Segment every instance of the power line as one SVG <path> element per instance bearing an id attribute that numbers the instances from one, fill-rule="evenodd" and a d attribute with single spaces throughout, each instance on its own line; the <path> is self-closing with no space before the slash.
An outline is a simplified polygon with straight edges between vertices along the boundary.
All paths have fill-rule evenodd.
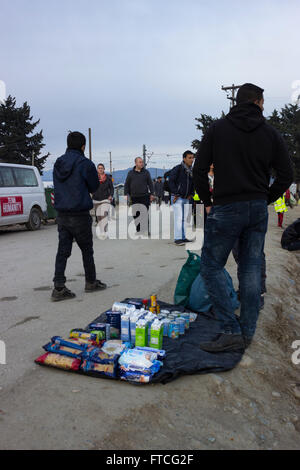
<path id="1" fill-rule="evenodd" d="M 228 92 L 227 95 L 227 99 L 229 99 L 231 101 L 230 106 L 230 110 L 236 103 L 236 94 L 241 85 L 237 86 L 233 84 L 232 86 L 228 86 L 226 87 L 222 86 L 221 89 L 224 91 Z M 229 92 L 231 91 L 231 97 L 229 93 Z"/>

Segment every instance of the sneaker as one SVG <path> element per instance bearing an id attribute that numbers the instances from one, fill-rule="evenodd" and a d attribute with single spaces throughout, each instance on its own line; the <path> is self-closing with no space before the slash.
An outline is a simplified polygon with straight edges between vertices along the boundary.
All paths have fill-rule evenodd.
<path id="1" fill-rule="evenodd" d="M 101 282 L 100 280 L 96 280 L 94 283 L 86 282 L 85 287 L 85 292 L 92 292 L 97 291 L 104 290 L 108 287 L 107 286 L 106 284 Z"/>
<path id="2" fill-rule="evenodd" d="M 212 352 L 231 351 L 244 350 L 245 348 L 244 337 L 240 334 L 228 334 L 222 333 L 213 341 L 199 344 L 201 350 Z"/>
<path id="3" fill-rule="evenodd" d="M 186 243 L 193 243 L 194 241 L 195 240 L 184 239 L 183 242 Z"/>
<path id="4" fill-rule="evenodd" d="M 51 299 L 53 301 L 60 301 L 70 299 L 76 297 L 76 294 L 71 292 L 68 288 L 64 287 L 60 290 L 59 290 L 56 288 L 54 288 L 52 292 Z"/>
<path id="5" fill-rule="evenodd" d="M 175 242 L 174 242 L 176 246 L 181 246 L 185 244 L 185 241 L 183 240 L 175 240 Z"/>

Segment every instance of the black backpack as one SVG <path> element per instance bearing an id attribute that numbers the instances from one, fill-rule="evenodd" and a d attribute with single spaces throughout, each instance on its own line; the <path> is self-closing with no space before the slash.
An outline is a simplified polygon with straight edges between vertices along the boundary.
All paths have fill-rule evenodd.
<path id="1" fill-rule="evenodd" d="M 171 192 L 168 182 L 170 174 L 172 170 L 167 171 L 164 175 L 164 179 L 165 179 L 163 186 L 163 190 L 167 192 L 171 193 Z"/>

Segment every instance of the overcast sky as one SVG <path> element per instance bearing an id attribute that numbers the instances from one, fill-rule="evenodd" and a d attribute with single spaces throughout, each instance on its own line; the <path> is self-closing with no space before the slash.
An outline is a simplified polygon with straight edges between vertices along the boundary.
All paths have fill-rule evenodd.
<path id="1" fill-rule="evenodd" d="M 0 0 L 0 79 L 6 83 L 7 93 L 16 97 L 18 106 L 27 100 L 35 119 L 40 118 L 46 145 L 45 150 L 52 154 L 46 167 L 51 167 L 56 157 L 65 152 L 67 130 L 79 130 L 87 135 L 90 126 L 93 133 L 93 157 L 96 163 L 102 161 L 108 166 L 108 151 L 112 152 L 114 168 L 127 168 L 132 162 L 132 158 L 140 154 L 144 143 L 149 151 L 161 155 L 152 155 L 152 166 L 173 166 L 180 157 L 166 157 L 166 154 L 180 154 L 191 146 L 191 141 L 199 136 L 194 119 L 202 113 L 219 116 L 222 110 L 227 111 L 230 104 L 220 86 L 253 82 L 265 89 L 265 115 L 291 101 L 292 83 L 300 79 L 299 58 L 300 30 L 299 26 L 300 0 L 253 0 L 249 2 L 230 0 L 91 0 L 84 2 L 77 0 Z"/>

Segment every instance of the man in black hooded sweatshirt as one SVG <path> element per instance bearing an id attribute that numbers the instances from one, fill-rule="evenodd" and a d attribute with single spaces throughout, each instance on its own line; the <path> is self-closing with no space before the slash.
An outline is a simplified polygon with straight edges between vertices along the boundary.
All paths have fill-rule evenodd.
<path id="1" fill-rule="evenodd" d="M 220 334 L 210 342 L 199 344 L 202 349 L 211 352 L 230 350 L 243 350 L 249 346 L 255 332 L 260 305 L 262 257 L 268 222 L 268 205 L 277 199 L 289 187 L 293 180 L 293 171 L 285 142 L 279 133 L 264 120 L 263 113 L 263 89 L 248 83 L 241 86 L 237 94 L 237 103 L 225 118 L 215 121 L 204 135 L 197 153 L 193 173 L 195 190 L 203 201 L 208 215 L 205 228 L 204 245 L 202 251 L 201 271 L 216 314 L 222 327 Z M 226 279 L 223 270 L 229 255 L 237 239 L 240 243 L 240 288 L 241 308 L 239 322 L 235 317 L 227 287 Z M 214 165 L 214 180 L 213 203 L 207 176 L 211 163 Z M 276 170 L 276 178 L 270 188 L 269 183 L 272 168 Z"/>
<path id="2" fill-rule="evenodd" d="M 95 192 L 98 188 L 100 183 L 95 165 L 85 157 L 84 153 L 86 142 L 85 136 L 79 132 L 70 132 L 67 138 L 67 152 L 56 160 L 53 173 L 55 208 L 58 213 L 57 221 L 58 227 L 59 242 L 55 265 L 54 288 L 52 295 L 52 301 L 59 301 L 76 297 L 65 285 L 66 280 L 65 273 L 67 261 L 71 254 L 73 240 L 75 240 L 81 250 L 85 273 L 85 292 L 91 292 L 103 290 L 107 285 L 96 279 L 96 272 L 93 254 L 92 218 L 89 212 L 93 207 L 93 203 L 90 194 Z"/>

